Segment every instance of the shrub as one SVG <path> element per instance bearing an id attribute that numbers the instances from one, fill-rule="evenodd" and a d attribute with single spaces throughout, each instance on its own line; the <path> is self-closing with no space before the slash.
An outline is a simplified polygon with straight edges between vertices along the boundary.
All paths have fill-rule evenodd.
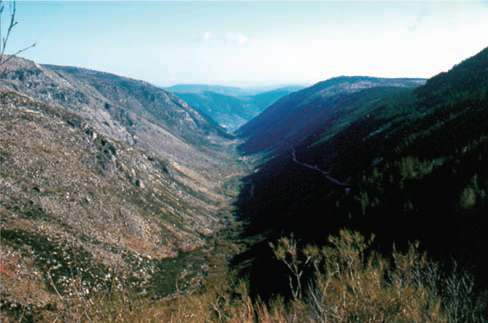
<path id="1" fill-rule="evenodd" d="M 433 162 L 429 161 L 422 161 L 414 157 L 403 157 L 398 163 L 397 161 L 397 166 L 399 170 L 400 178 L 401 181 L 412 179 L 421 178 L 426 175 L 430 174 L 432 171 L 434 166 Z"/>
<path id="2" fill-rule="evenodd" d="M 487 196 L 486 192 L 479 183 L 479 179 L 478 175 L 474 175 L 471 179 L 469 183 L 464 189 L 461 193 L 460 197 L 459 202 L 460 207 L 464 209 L 472 209 L 476 207 L 484 202 Z"/>
<path id="3" fill-rule="evenodd" d="M 251 299 L 246 282 L 229 280 L 204 286 L 202 290 L 166 300 L 152 301 L 122 289 L 113 290 L 112 293 L 89 299 L 82 296 L 71 299 L 65 299 L 62 307 L 44 318 L 50 320 L 112 322 L 269 322 L 484 322 L 487 305 L 475 297 L 473 281 L 470 276 L 455 269 L 448 275 L 442 273 L 439 266 L 429 260 L 425 253 L 420 252 L 417 244 L 412 244 L 406 252 L 394 250 L 391 257 L 386 258 L 371 250 L 373 237 L 367 239 L 358 233 L 343 230 L 336 236 L 329 237 L 327 246 L 307 246 L 302 249 L 293 237 L 280 239 L 272 245 L 275 255 L 290 271 L 290 287 L 294 297 L 287 303 L 279 296 L 267 303 Z M 315 275 L 311 281 L 304 281 L 303 271 L 311 268 Z"/>

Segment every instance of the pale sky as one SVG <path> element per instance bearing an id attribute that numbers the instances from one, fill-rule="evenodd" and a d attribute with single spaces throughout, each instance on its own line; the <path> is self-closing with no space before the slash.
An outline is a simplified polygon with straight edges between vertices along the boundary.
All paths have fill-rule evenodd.
<path id="1" fill-rule="evenodd" d="M 362 75 L 392 77 L 430 77 L 473 55 L 488 46 L 488 0 L 468 2 L 283 2 L 73 2 L 69 1 L 29 2 L 18 2 L 18 25 L 13 36 L 11 51 L 35 41 L 38 45 L 23 56 L 41 63 L 80 66 L 145 80 L 160 85 L 183 83 L 201 83 L 231 85 L 309 84 L 338 75 Z"/>

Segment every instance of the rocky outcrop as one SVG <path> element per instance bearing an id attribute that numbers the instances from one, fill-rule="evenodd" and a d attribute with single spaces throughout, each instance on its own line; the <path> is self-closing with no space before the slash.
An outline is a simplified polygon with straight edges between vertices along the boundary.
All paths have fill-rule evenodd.
<path id="1" fill-rule="evenodd" d="M 132 282 L 140 290 L 150 290 L 149 282 L 164 260 L 205 246 L 206 239 L 222 227 L 228 215 L 234 191 L 224 180 L 242 175 L 241 167 L 235 162 L 234 151 L 235 143 L 218 128 L 183 101 L 160 89 L 143 82 L 87 70 L 39 65 L 23 59 L 14 59 L 0 83 L 0 217 L 2 253 L 1 271 L 3 299 L 10 304 L 43 306 L 55 300 L 54 288 L 68 291 L 74 279 L 82 277 L 90 293 L 104 287 L 115 269 L 123 280 Z M 21 281 L 30 281 L 35 291 L 29 299 L 25 299 Z"/>

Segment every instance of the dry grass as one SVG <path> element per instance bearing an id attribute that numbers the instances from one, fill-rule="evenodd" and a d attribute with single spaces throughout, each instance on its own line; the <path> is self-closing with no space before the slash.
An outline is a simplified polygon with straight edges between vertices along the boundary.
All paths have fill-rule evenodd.
<path id="1" fill-rule="evenodd" d="M 283 261 L 291 273 L 290 286 L 293 292 L 299 285 L 302 290 L 292 294 L 296 297 L 287 303 L 279 297 L 269 303 L 251 299 L 245 282 L 232 283 L 232 279 L 223 279 L 221 275 L 213 277 L 203 286 L 202 290 L 168 299 L 155 301 L 135 296 L 122 287 L 102 296 L 88 299 L 74 286 L 72 297 L 59 296 L 62 301 L 60 307 L 43 315 L 45 321 L 93 322 L 206 322 L 346 322 L 486 322 L 486 306 L 475 300 L 472 281 L 468 275 L 457 272 L 445 275 L 413 244 L 407 252 L 394 252 L 390 260 L 370 251 L 371 239 L 367 240 L 358 233 L 341 231 L 338 237 L 331 237 L 326 247 L 309 246 L 301 250 L 294 239 L 281 238 L 273 247 L 277 258 Z M 308 268 L 314 270 L 315 278 L 306 285 L 301 273 Z"/>

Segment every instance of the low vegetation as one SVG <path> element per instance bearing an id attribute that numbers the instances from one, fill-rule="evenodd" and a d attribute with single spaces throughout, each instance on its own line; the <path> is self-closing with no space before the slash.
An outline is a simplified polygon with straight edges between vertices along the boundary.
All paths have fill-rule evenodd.
<path id="1" fill-rule="evenodd" d="M 246 281 L 236 279 L 233 271 L 225 270 L 225 259 L 216 253 L 210 261 L 214 268 L 200 288 L 187 293 L 176 293 L 174 298 L 155 300 L 142 296 L 113 278 L 111 290 L 89 297 L 85 295 L 80 281 L 74 280 L 69 291 L 58 292 L 59 301 L 35 313 L 30 309 L 19 309 L 14 306 L 10 310 L 21 322 L 37 319 L 71 321 L 112 322 L 483 322 L 487 299 L 475 291 L 472 278 L 467 274 L 454 269 L 448 274 L 443 273 L 438 264 L 429 260 L 426 254 L 421 252 L 417 244 L 412 244 L 404 253 L 396 250 L 387 258 L 372 249 L 373 237 L 367 239 L 358 233 L 342 230 L 339 235 L 329 237 L 326 246 L 311 245 L 300 247 L 300 243 L 293 238 L 282 238 L 271 245 L 275 256 L 289 271 L 289 279 L 292 298 L 274 297 L 267 302 L 251 298 Z"/>

